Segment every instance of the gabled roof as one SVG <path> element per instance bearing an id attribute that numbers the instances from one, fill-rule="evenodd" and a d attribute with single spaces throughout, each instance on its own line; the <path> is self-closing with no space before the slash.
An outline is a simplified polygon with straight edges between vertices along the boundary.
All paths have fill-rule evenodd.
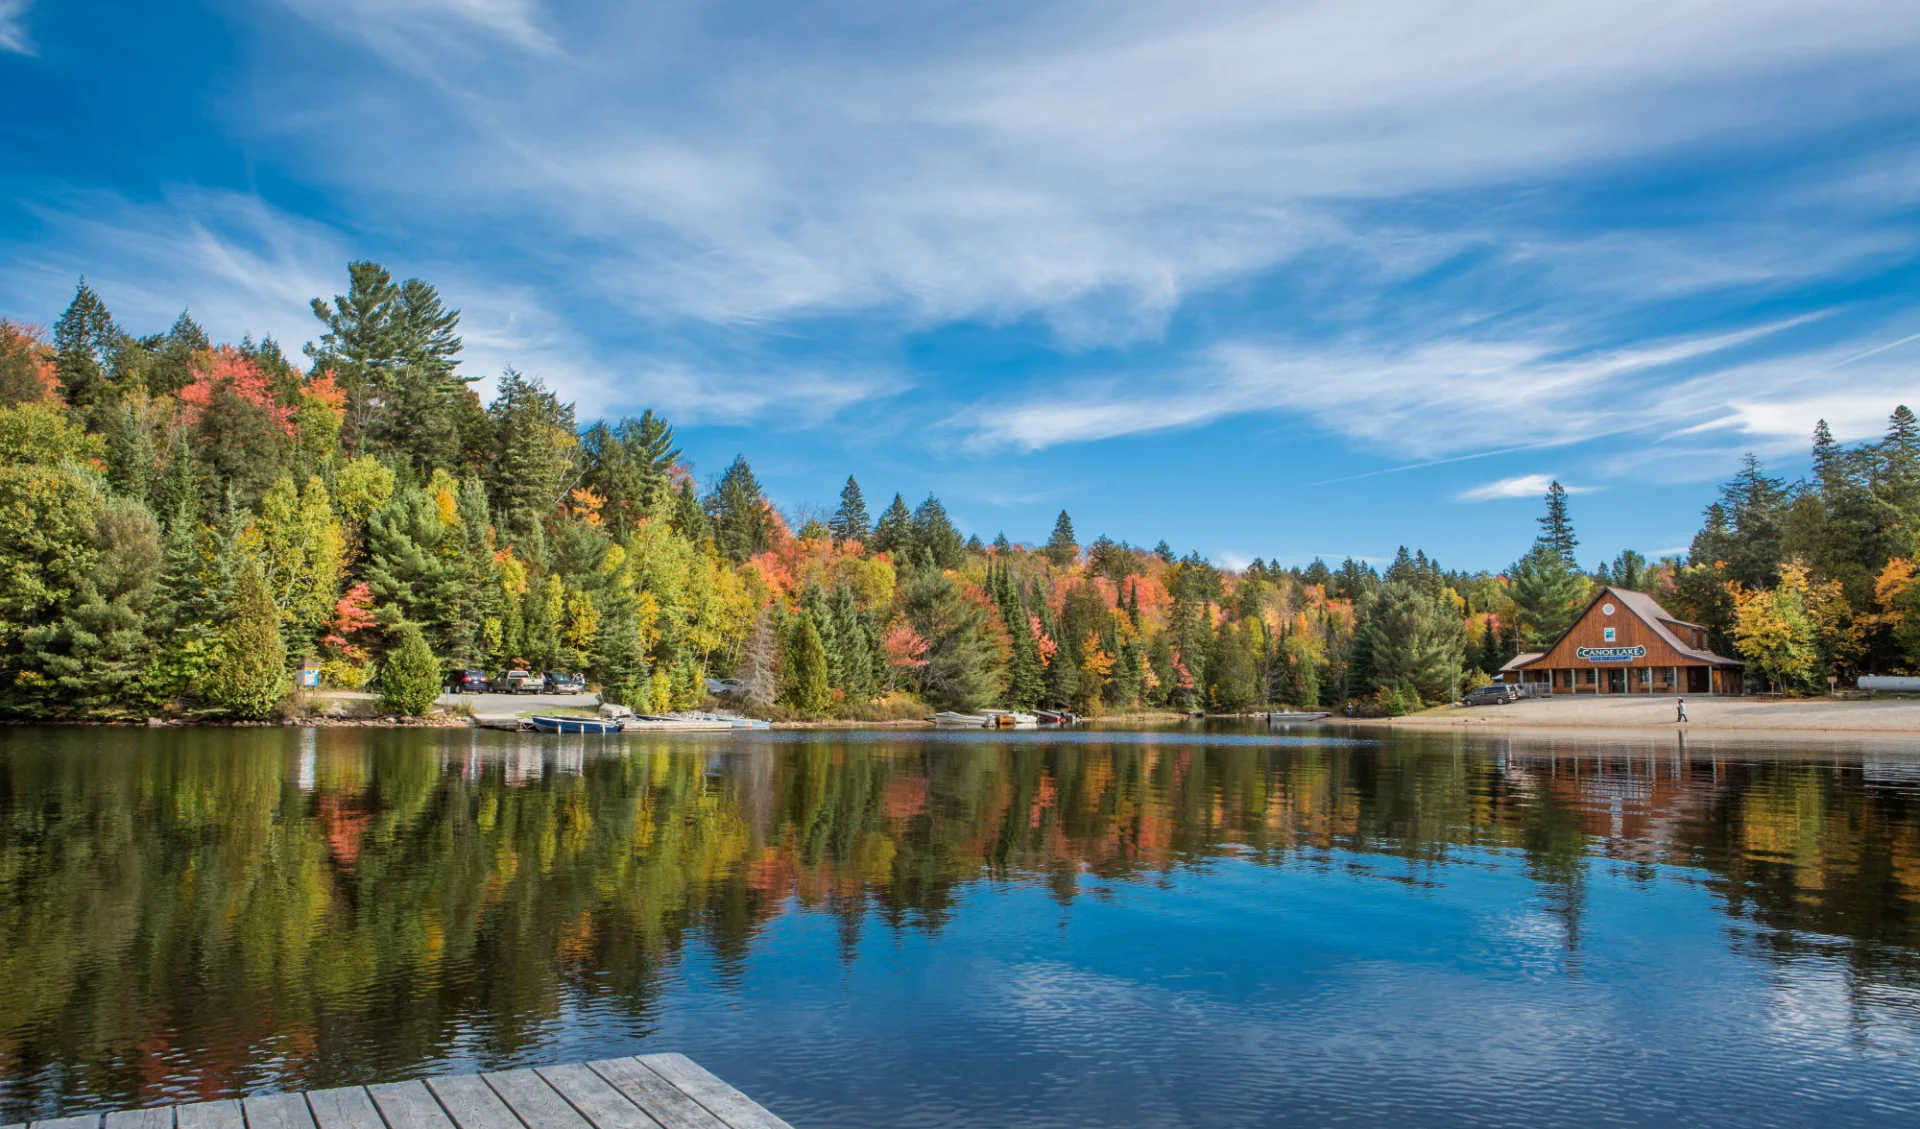
<path id="1" fill-rule="evenodd" d="M 1528 652 L 1517 655 L 1506 663 L 1500 669 L 1502 673 L 1522 668 L 1545 656 L 1543 652 Z"/>
<path id="2" fill-rule="evenodd" d="M 1708 650 L 1694 648 L 1681 640 L 1668 625 L 1705 629 L 1698 625 L 1679 620 L 1670 614 L 1650 596 L 1641 592 L 1606 586 L 1601 589 L 1561 635 L 1540 655 L 1534 656 L 1533 662 L 1555 649 L 1566 636 L 1602 601 L 1611 597 L 1642 621 L 1663 641 L 1679 653 L 1707 665 L 1743 667 L 1742 661 L 1718 655 Z M 1520 660 L 1516 659 L 1512 665 L 1520 665 Z"/>

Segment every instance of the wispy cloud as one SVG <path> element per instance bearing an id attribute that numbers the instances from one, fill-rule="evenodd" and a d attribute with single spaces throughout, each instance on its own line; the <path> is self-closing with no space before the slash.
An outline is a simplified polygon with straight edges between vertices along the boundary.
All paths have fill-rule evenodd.
<path id="1" fill-rule="evenodd" d="M 1483 502 L 1503 499 L 1524 498 L 1539 498 L 1545 495 L 1557 476 L 1549 474 L 1529 474 L 1500 479 L 1461 491 L 1455 497 L 1462 502 Z M 1569 494 L 1591 493 L 1594 487 L 1563 484 L 1562 488 Z"/>
<path id="2" fill-rule="evenodd" d="M 30 0 L 0 0 L 0 50 L 32 55 L 35 51 L 25 31 L 25 19 Z"/>
<path id="3" fill-rule="evenodd" d="M 538 56 L 557 54 L 558 44 L 539 24 L 537 0 L 325 0 L 284 0 L 293 9 L 317 23 L 350 38 L 357 39 L 392 60 L 419 59 L 425 51 L 456 46 L 446 41 L 447 36 L 468 33 Z"/>

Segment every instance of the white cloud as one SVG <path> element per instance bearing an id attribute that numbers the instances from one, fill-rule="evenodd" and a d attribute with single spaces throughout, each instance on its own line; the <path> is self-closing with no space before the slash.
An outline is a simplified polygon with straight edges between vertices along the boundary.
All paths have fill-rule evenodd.
<path id="1" fill-rule="evenodd" d="M 1504 499 L 1521 498 L 1542 498 L 1558 476 L 1547 474 L 1527 474 L 1493 481 L 1462 491 L 1456 495 L 1458 500 L 1466 502 L 1481 502 Z M 1586 486 L 1567 485 L 1563 483 L 1562 488 L 1569 494 L 1587 493 L 1597 488 Z"/>
<path id="2" fill-rule="evenodd" d="M 30 0 L 0 0 L 0 50 L 30 55 L 35 52 L 25 30 L 25 18 Z"/>
<path id="3" fill-rule="evenodd" d="M 449 36 L 464 31 L 527 53 L 544 56 L 556 54 L 558 49 L 552 37 L 539 26 L 537 0 L 306 0 L 285 0 L 304 16 L 347 37 L 358 39 L 392 61 L 419 60 L 428 54 L 458 49 L 459 44 L 447 41 Z"/>
<path id="4" fill-rule="evenodd" d="M 530 52 L 565 41 L 570 66 L 434 67 L 439 112 L 461 127 L 397 130 L 386 98 L 349 102 L 314 142 L 341 152 L 319 164 L 360 191 L 415 202 L 445 223 L 508 210 L 537 219 L 527 236 L 575 243 L 593 277 L 646 313 L 745 323 L 840 311 L 887 311 L 915 322 L 1042 315 L 1073 345 L 1154 335 L 1188 294 L 1330 245 L 1385 256 L 1395 238 L 1347 215 L 1349 205 L 1559 175 L 1690 146 L 1784 136 L 1861 114 L 1859 92 L 1910 83 L 1906 62 L 1920 41 L 1920 9 L 1894 0 L 1846 0 L 1814 10 L 1792 0 L 1751 0 L 1623 9 L 1605 0 L 1541 5 L 1508 0 L 1460 9 L 1396 0 L 1361 7 L 1324 0 L 1281 5 L 1238 0 L 1204 6 L 1141 0 L 1099 6 L 986 4 L 945 12 L 937 35 L 909 8 L 894 21 L 863 4 L 810 10 L 806 23 L 752 18 L 723 2 L 689 15 L 628 6 L 546 13 L 510 0 L 331 6 L 288 0 L 322 24 L 383 44 L 417 20 L 457 18 Z M 1756 250 L 1739 261 L 1698 260 L 1700 285 L 1765 277 L 1795 261 Z M 410 45 L 398 67 L 417 79 L 420 51 Z M 1676 284 L 1690 273 L 1648 272 Z"/>
<path id="5" fill-rule="evenodd" d="M 165 329 L 185 306 L 216 340 L 272 336 L 293 359 L 322 330 L 309 309 L 310 298 L 328 298 L 345 288 L 345 263 L 361 255 L 343 232 L 277 210 L 253 196 L 227 192 L 182 190 L 148 206 L 100 193 L 71 197 L 61 209 L 33 206 L 41 222 L 58 232 L 57 249 L 17 247 L 0 259 L 0 298 L 8 308 L 51 322 L 83 273 L 129 332 L 146 333 Z M 464 370 L 483 377 L 482 392 L 505 366 L 539 377 L 576 402 L 584 419 L 641 407 L 658 407 L 689 423 L 739 423 L 771 419 L 798 424 L 818 423 L 857 403 L 896 394 L 906 386 L 901 376 L 883 371 L 838 371 L 774 362 L 689 362 L 666 353 L 634 352 L 617 361 L 607 360 L 529 286 L 483 282 L 456 264 L 388 261 L 397 276 L 418 275 L 432 279 L 449 305 L 460 309 Z"/>
<path id="6" fill-rule="evenodd" d="M 1032 449 L 1199 424 L 1242 412 L 1285 411 L 1303 416 L 1326 432 L 1417 458 L 1454 455 L 1469 451 L 1568 443 L 1647 426 L 1672 411 L 1677 398 L 1661 388 L 1686 379 L 1654 374 L 1728 350 L 1801 323 L 1795 319 L 1749 330 L 1648 343 L 1638 347 L 1573 355 L 1562 342 L 1442 340 L 1399 349 L 1376 345 L 1305 346 L 1233 341 L 1216 347 L 1194 367 L 1143 387 L 1138 380 L 1051 390 L 1031 399 L 970 411 L 964 418 L 981 443 Z M 1696 419 L 1705 405 L 1689 408 Z"/>

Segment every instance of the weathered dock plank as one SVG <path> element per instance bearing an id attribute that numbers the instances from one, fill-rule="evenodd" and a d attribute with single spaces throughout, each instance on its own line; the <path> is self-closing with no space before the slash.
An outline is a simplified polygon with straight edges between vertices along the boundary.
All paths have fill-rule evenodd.
<path id="1" fill-rule="evenodd" d="M 519 1069 L 482 1075 L 484 1080 L 507 1104 L 525 1125 L 548 1129 L 591 1129 L 590 1124 L 547 1082 L 531 1069 Z"/>
<path id="2" fill-rule="evenodd" d="M 102 1122 L 102 1114 L 80 1115 L 30 1122 L 32 1129 L 100 1129 Z"/>
<path id="3" fill-rule="evenodd" d="M 638 1060 L 694 1099 L 734 1129 L 793 1129 L 788 1124 L 682 1054 L 666 1053 L 638 1056 Z"/>
<path id="4" fill-rule="evenodd" d="M 553 1086 L 566 1100 L 598 1129 L 660 1129 L 659 1123 L 604 1079 L 582 1064 L 535 1068 L 536 1072 Z"/>
<path id="5" fill-rule="evenodd" d="M 366 1090 L 388 1126 L 392 1129 L 454 1129 L 453 1125 L 422 1081 L 413 1080 L 408 1082 L 387 1083 L 368 1086 Z"/>
<path id="6" fill-rule="evenodd" d="M 173 1129 L 175 1122 L 175 1108 L 171 1106 L 108 1113 L 105 1120 L 105 1129 Z"/>
<path id="7" fill-rule="evenodd" d="M 73 1116 L 4 1126 L 0 1129 L 792 1129 L 785 1122 L 681 1054 L 654 1055 L 296 1093 L 269 1094 L 175 1106 Z"/>
<path id="8" fill-rule="evenodd" d="M 314 1122 L 304 1095 L 300 1093 L 249 1096 L 242 1101 L 242 1110 L 248 1129 L 314 1129 Z"/>
<path id="9" fill-rule="evenodd" d="M 240 1101 L 226 1099 L 180 1106 L 175 1108 L 176 1126 L 180 1129 L 244 1129 L 244 1119 Z"/>
<path id="10" fill-rule="evenodd" d="M 647 1112 L 666 1129 L 730 1129 L 726 1124 L 692 1098 L 635 1058 L 630 1057 L 589 1063 L 589 1067 Z"/>
<path id="11" fill-rule="evenodd" d="M 520 1121 L 503 1101 L 478 1075 L 458 1075 L 427 1079 L 428 1086 L 460 1129 L 523 1129 Z"/>
<path id="12" fill-rule="evenodd" d="M 312 1092 L 307 1095 L 308 1103 L 318 1129 L 387 1129 L 364 1087 L 353 1086 Z"/>

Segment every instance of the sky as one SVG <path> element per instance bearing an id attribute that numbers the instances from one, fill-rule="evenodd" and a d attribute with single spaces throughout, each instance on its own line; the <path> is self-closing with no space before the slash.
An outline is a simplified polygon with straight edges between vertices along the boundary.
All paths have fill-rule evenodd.
<path id="1" fill-rule="evenodd" d="M 1080 534 L 1198 551 L 1219 563 L 1389 557 L 1404 543 L 1463 569 L 1502 568 L 1527 548 L 1548 480 L 1568 486 L 1584 563 L 1681 550 L 1745 451 L 1797 478 L 1817 419 L 1851 442 L 1878 435 L 1896 403 L 1920 403 L 1920 13 L 1913 0 L 1635 0 L 1008 2 L 505 0 L 0 0 L 0 312 L 50 325 L 83 273 L 130 332 L 160 332 L 186 307 L 218 339 L 272 336 L 292 353 L 319 333 L 307 301 L 344 291 L 347 262 L 365 258 L 434 283 L 463 317 L 466 371 L 489 378 L 510 364 L 576 401 L 582 419 L 662 411 L 703 480 L 744 452 L 773 499 L 796 517 L 829 510 L 850 473 L 873 508 L 937 493 L 964 531 L 1040 542 L 1064 508 Z"/>

